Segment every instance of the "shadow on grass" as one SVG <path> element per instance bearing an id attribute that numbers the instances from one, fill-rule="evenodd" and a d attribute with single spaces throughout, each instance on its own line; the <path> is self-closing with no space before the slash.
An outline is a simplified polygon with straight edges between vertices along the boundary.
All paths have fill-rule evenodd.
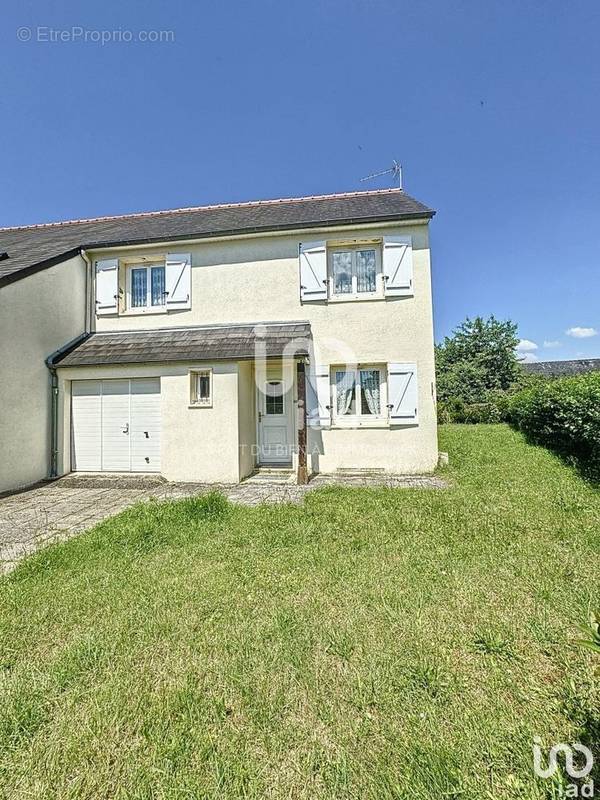
<path id="1" fill-rule="evenodd" d="M 562 461 L 563 464 L 575 470 L 584 481 L 593 488 L 600 489 L 600 466 L 597 453 L 582 454 L 577 455 L 569 451 L 558 443 L 554 444 L 546 440 L 536 436 L 514 425 L 510 425 L 514 430 L 522 434 L 526 442 L 530 445 L 546 448 Z"/>

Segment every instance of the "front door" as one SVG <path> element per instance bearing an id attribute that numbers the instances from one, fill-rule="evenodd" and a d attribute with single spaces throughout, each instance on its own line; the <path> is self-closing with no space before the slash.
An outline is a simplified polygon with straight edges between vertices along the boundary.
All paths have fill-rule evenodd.
<path id="1" fill-rule="evenodd" d="M 286 464 L 292 461 L 291 435 L 291 424 L 290 392 L 286 392 L 285 382 L 279 379 L 265 380 L 258 394 L 258 423 L 259 445 L 259 460 L 261 464 Z"/>

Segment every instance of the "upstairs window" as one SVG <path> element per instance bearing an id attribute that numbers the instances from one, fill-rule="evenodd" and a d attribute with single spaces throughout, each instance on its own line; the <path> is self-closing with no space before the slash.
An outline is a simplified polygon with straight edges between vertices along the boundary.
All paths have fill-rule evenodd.
<path id="1" fill-rule="evenodd" d="M 358 245 L 345 248 L 333 248 L 329 250 L 329 291 L 331 299 L 340 299 L 356 297 L 376 296 L 381 293 L 381 257 L 379 248 L 367 245 L 362 246 Z"/>
<path id="2" fill-rule="evenodd" d="M 127 271 L 127 308 L 136 310 L 153 309 L 158 310 L 166 305 L 165 276 L 165 264 L 143 264 L 129 267 Z"/>

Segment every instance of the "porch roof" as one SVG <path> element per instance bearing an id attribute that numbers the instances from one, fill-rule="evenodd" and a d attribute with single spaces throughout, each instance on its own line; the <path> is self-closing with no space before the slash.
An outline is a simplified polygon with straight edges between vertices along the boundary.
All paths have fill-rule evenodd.
<path id="1" fill-rule="evenodd" d="M 192 327 L 134 331 L 93 333 L 75 342 L 49 360 L 50 366 L 63 367 L 183 361 L 229 361 L 253 359 L 258 351 L 269 359 L 289 354 L 293 356 L 307 356 L 311 334 L 310 323 L 301 321 L 281 323 L 258 323 L 239 325 Z"/>

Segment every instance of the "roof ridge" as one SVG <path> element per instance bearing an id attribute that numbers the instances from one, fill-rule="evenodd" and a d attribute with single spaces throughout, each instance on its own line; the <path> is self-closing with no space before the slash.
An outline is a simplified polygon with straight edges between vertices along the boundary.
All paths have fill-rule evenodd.
<path id="1" fill-rule="evenodd" d="M 76 219 L 23 225 L 0 227 L 0 232 L 7 231 L 57 227 L 85 223 L 109 221 L 132 218 L 147 217 L 189 212 L 253 206 L 274 205 L 282 203 L 298 203 L 315 200 L 395 193 L 403 193 L 403 189 L 395 188 L 387 189 L 363 190 L 317 195 L 237 202 L 238 203 L 225 203 L 141 212 Z"/>

